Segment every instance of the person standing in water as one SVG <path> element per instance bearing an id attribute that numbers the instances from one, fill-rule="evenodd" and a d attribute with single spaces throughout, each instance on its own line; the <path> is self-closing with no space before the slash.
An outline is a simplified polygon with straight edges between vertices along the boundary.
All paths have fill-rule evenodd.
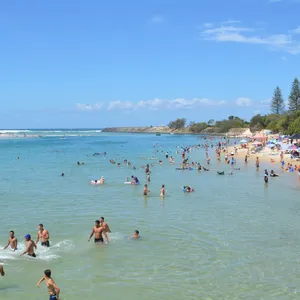
<path id="1" fill-rule="evenodd" d="M 105 233 L 111 233 L 111 231 L 108 225 L 104 220 L 104 217 L 100 217 L 100 225 L 103 229 Z"/>
<path id="2" fill-rule="evenodd" d="M 59 300 L 60 289 L 56 284 L 54 280 L 52 279 L 51 274 L 51 270 L 48 269 L 44 271 L 44 276 L 38 281 L 37 286 L 38 287 L 40 287 L 40 284 L 44 281 L 45 281 L 48 289 L 49 296 L 50 296 L 49 300 Z"/>
<path id="3" fill-rule="evenodd" d="M 14 231 L 10 231 L 10 237 L 9 237 L 7 245 L 5 246 L 3 250 L 7 249 L 9 245 L 10 245 L 10 246 L 13 251 L 17 250 L 17 239 L 14 235 Z"/>
<path id="4" fill-rule="evenodd" d="M 44 229 L 43 224 L 39 224 L 38 228 L 39 228 L 37 235 L 36 241 L 36 245 L 39 241 L 40 238 L 41 240 L 41 245 L 46 247 L 50 247 L 49 238 L 50 238 L 48 230 Z"/>
<path id="5" fill-rule="evenodd" d="M 35 243 L 31 240 L 31 236 L 30 234 L 26 234 L 24 238 L 25 238 L 26 242 L 26 247 L 25 251 L 20 255 L 22 256 L 26 254 L 31 257 L 36 257 L 36 254 L 34 253 L 34 249 L 38 248 L 37 247 Z"/>
<path id="6" fill-rule="evenodd" d="M 97 243 L 104 243 L 104 240 L 102 234 L 103 233 L 107 241 L 108 244 L 109 242 L 108 237 L 102 226 L 100 226 L 100 221 L 98 220 L 95 221 L 95 226 L 94 226 L 88 240 L 89 243 L 93 235 L 95 235 L 94 242 Z"/>
<path id="7" fill-rule="evenodd" d="M 2 265 L 0 265 L 0 272 L 1 276 L 4 276 L 5 274 L 4 269 Z"/>
<path id="8" fill-rule="evenodd" d="M 163 197 L 165 196 L 165 185 L 162 185 L 160 192 L 160 196 Z"/>
<path id="9" fill-rule="evenodd" d="M 145 196 L 147 196 L 150 191 L 149 192 L 147 184 L 144 185 L 143 194 Z"/>
<path id="10" fill-rule="evenodd" d="M 256 167 L 258 170 L 260 162 L 259 159 L 259 158 L 257 155 L 256 160 Z"/>

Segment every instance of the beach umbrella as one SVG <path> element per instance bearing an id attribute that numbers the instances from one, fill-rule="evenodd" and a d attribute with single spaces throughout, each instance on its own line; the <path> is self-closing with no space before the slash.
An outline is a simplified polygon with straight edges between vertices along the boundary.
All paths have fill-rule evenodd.
<path id="1" fill-rule="evenodd" d="M 245 144 L 249 142 L 248 141 L 244 139 L 243 139 L 242 140 L 241 139 L 239 143 L 241 144 Z"/>
<path id="2" fill-rule="evenodd" d="M 296 133 L 298 134 L 294 134 L 289 138 L 294 139 L 300 139 L 300 133 Z"/>
<path id="3" fill-rule="evenodd" d="M 298 149 L 296 145 L 293 145 L 287 148 L 290 150 L 293 150 L 298 151 Z"/>
<path id="4" fill-rule="evenodd" d="M 275 144 L 271 143 L 268 143 L 267 146 L 268 148 L 272 148 L 275 147 Z"/>
<path id="5" fill-rule="evenodd" d="M 262 145 L 262 143 L 260 142 L 256 142 L 252 143 L 252 145 Z"/>

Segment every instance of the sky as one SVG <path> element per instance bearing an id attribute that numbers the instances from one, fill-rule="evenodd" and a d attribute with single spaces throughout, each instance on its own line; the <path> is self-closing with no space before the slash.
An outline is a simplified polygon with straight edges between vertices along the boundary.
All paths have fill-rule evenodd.
<path id="1" fill-rule="evenodd" d="M 281 89 L 287 101 L 293 79 L 300 76 L 300 0 L 114 0 L 106 1 L 56 0 L 48 1 L 33 0 L 29 1 L 2 1 L 0 12 L 0 129 L 25 128 L 99 128 L 117 126 L 134 126 L 165 125 L 170 121 L 181 117 L 198 122 L 223 119 L 232 114 L 249 120 L 252 115 L 269 113 L 270 100 L 277 84 Z"/>

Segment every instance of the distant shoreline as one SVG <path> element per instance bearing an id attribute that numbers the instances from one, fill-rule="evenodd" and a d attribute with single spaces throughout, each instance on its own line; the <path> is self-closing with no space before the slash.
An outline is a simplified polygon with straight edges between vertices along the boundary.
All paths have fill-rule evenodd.
<path id="1" fill-rule="evenodd" d="M 227 134 L 225 133 L 212 133 L 204 132 L 194 133 L 190 131 L 188 127 L 186 127 L 182 129 L 170 129 L 169 127 L 163 126 L 149 126 L 147 127 L 108 127 L 103 129 L 102 132 L 121 133 L 136 133 L 157 134 L 175 134 L 180 135 L 184 134 L 193 135 L 205 135 L 224 136 Z"/>

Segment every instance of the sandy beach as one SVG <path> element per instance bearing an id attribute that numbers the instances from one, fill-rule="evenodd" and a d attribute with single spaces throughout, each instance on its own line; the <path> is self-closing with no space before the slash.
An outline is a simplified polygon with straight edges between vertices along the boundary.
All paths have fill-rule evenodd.
<path id="1" fill-rule="evenodd" d="M 239 151 L 235 155 L 236 159 L 240 161 L 240 160 L 244 160 L 245 156 L 249 152 L 250 153 L 248 157 L 248 163 L 252 163 L 254 164 L 257 157 L 259 157 L 260 162 L 269 163 L 271 169 L 272 168 L 277 169 L 281 168 L 281 162 L 280 155 L 281 151 L 275 150 L 271 150 L 270 148 L 266 147 L 265 147 L 260 151 L 256 153 L 251 153 L 251 150 L 247 150 L 251 148 L 251 144 L 249 144 L 247 148 L 241 148 L 240 145 L 233 146 L 229 146 L 228 149 L 228 153 L 232 153 L 231 152 L 235 153 L 235 147 L 237 147 Z M 292 159 L 290 154 L 284 154 L 284 158 L 285 166 L 287 166 L 287 164 L 292 164 L 293 166 L 297 165 L 299 169 L 300 167 L 300 160 L 298 159 Z"/>

